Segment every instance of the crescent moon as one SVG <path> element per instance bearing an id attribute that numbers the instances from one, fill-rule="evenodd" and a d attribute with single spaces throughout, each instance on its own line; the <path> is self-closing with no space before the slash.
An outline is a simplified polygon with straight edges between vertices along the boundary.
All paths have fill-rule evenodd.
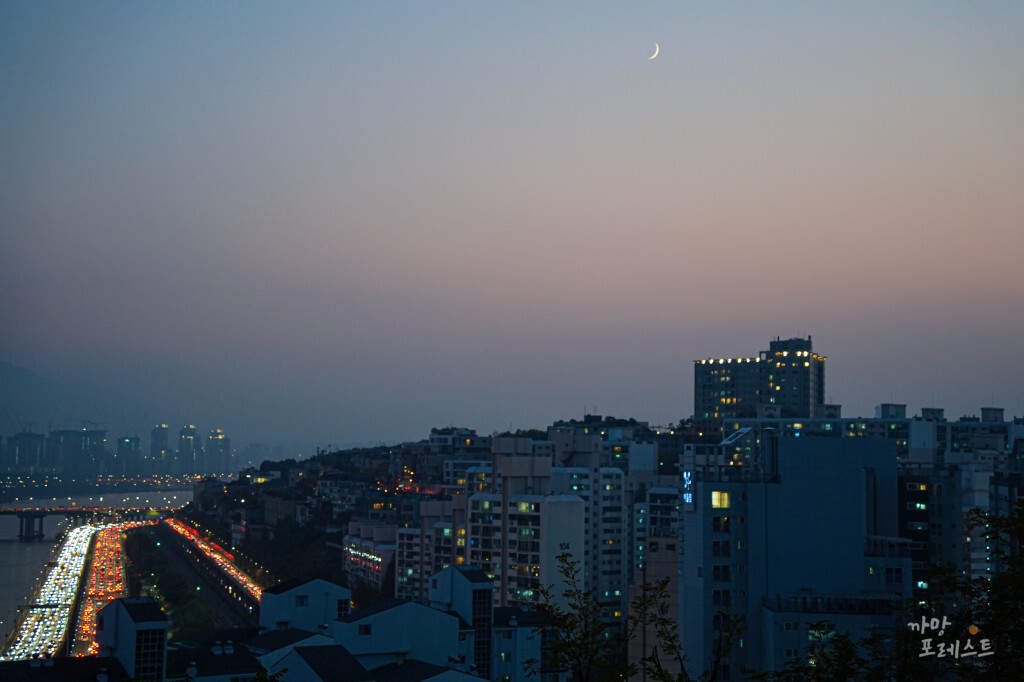
<path id="1" fill-rule="evenodd" d="M 653 54 L 649 57 L 648 56 L 648 60 L 652 60 L 656 58 L 658 56 L 660 49 L 658 44 L 656 41 L 655 46 L 655 50 Z"/>

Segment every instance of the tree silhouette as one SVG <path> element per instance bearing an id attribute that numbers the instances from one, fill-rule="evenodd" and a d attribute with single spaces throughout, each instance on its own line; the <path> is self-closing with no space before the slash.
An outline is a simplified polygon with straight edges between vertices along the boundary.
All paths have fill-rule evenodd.
<path id="1" fill-rule="evenodd" d="M 587 682 L 618 681 L 629 675 L 630 667 L 625 659 L 625 639 L 623 634 L 609 632 L 601 606 L 593 599 L 593 591 L 584 589 L 579 564 L 568 552 L 557 555 L 558 571 L 562 578 L 561 590 L 556 592 L 554 586 L 542 586 L 537 589 L 540 599 L 535 608 L 544 623 L 535 630 L 542 636 L 543 653 L 541 659 L 529 659 L 524 664 L 524 672 L 529 676 L 538 675 L 543 671 L 567 671 L 572 682 Z"/>
<path id="2" fill-rule="evenodd" d="M 642 671 L 646 676 L 658 682 L 695 682 L 685 668 L 686 658 L 682 653 L 674 604 L 669 601 L 667 591 L 668 579 L 643 584 L 639 595 L 630 603 L 630 614 L 622 633 L 610 632 L 604 619 L 605 614 L 593 597 L 592 590 L 583 589 L 579 564 L 569 553 L 563 553 L 557 557 L 562 583 L 560 592 L 553 586 L 539 587 L 540 601 L 536 607 L 544 622 L 537 630 L 544 640 L 541 659 L 530 659 L 523 666 L 528 676 L 551 671 L 567 671 L 572 682 L 600 682 L 606 680 L 622 680 Z M 721 623 L 708 667 L 695 679 L 701 682 L 714 682 L 719 679 L 723 662 L 746 629 L 743 619 L 732 615 L 728 610 L 721 610 Z M 636 662 L 627 660 L 628 643 L 645 630 L 654 633 L 653 639 Z"/>

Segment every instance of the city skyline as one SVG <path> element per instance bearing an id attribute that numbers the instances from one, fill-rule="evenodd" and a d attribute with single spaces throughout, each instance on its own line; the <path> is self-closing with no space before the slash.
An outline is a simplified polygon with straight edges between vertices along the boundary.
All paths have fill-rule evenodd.
<path id="1" fill-rule="evenodd" d="M 173 418 L 222 428 L 240 445 L 252 441 L 393 442 L 423 438 L 432 426 L 469 426 L 483 433 L 541 425 L 589 411 L 667 424 L 693 414 L 693 360 L 746 355 L 772 338 L 813 337 L 815 350 L 828 358 L 826 398 L 849 416 L 868 416 L 882 402 L 944 408 L 951 419 L 991 406 L 1024 415 L 1024 325 L 1017 312 L 1024 294 L 1021 176 L 1024 8 L 1012 4 L 979 6 L 765 4 L 738 8 L 677 5 L 563 7 L 532 3 L 504 6 L 170 5 L 5 3 L 0 9 L 3 136 L 0 142 L 0 311 L 5 321 L 0 358 L 58 382 L 92 385 L 151 403 L 144 429 Z"/>

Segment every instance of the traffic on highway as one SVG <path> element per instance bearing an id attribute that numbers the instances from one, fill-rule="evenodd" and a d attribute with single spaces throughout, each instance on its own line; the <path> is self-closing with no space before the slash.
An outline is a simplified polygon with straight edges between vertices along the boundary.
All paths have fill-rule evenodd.
<path id="1" fill-rule="evenodd" d="M 87 564 L 90 544 L 96 534 L 101 534 L 93 555 L 93 561 L 82 607 L 82 623 L 75 641 L 88 642 L 82 645 L 90 651 L 95 630 L 95 612 L 110 599 L 120 596 L 124 589 L 120 536 L 123 531 L 147 522 L 124 522 L 120 523 L 89 524 L 73 527 L 67 533 L 56 558 L 50 565 L 48 573 L 22 617 L 10 644 L 0 655 L 0 660 L 19 660 L 57 655 L 68 636 L 79 586 Z M 114 595 L 104 600 L 100 593 Z"/>

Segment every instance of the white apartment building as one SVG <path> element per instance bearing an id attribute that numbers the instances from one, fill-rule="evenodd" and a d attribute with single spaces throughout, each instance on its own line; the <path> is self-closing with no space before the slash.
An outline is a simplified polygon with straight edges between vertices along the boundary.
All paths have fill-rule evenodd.
<path id="1" fill-rule="evenodd" d="M 529 604 L 536 600 L 536 589 L 541 585 L 552 585 L 560 582 L 557 557 L 564 552 L 582 559 L 585 544 L 584 503 L 580 497 L 573 495 L 504 495 L 496 493 L 479 493 L 470 497 L 466 563 L 479 568 L 495 581 L 494 604 L 498 606 Z"/>
<path id="2" fill-rule="evenodd" d="M 560 467 L 552 469 L 552 490 L 558 493 L 577 496 L 583 499 L 586 531 L 583 562 L 585 583 L 606 610 L 611 621 L 625 618 L 628 581 L 628 572 L 631 553 L 628 548 L 627 518 L 624 491 L 625 475 L 622 470 L 612 467 Z"/>

